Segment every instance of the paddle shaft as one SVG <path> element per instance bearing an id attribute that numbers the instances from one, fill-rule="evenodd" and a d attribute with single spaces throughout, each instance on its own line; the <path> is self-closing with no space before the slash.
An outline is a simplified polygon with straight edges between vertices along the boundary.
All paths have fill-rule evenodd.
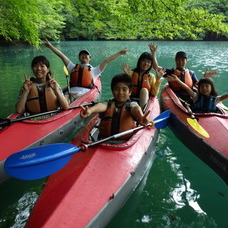
<path id="1" fill-rule="evenodd" d="M 123 136 L 127 135 L 148 127 L 152 127 L 154 126 L 160 128 L 159 125 L 160 122 L 168 122 L 167 119 L 169 118 L 170 114 L 170 112 L 165 112 L 167 113 L 166 116 L 163 116 L 162 114 L 158 116 L 156 120 L 152 121 L 146 125 L 144 126 L 139 126 L 135 128 L 121 132 L 116 134 L 100 140 L 86 145 L 89 147 L 105 142 L 109 140 L 116 139 Z M 159 118 L 161 116 L 164 118 Z M 166 126 L 162 126 L 162 128 L 164 127 Z"/>
<path id="2" fill-rule="evenodd" d="M 187 105 L 185 106 L 189 113 L 192 119 L 196 119 L 196 118 L 189 106 L 190 105 L 185 104 Z"/>
<path id="3" fill-rule="evenodd" d="M 11 176 L 21 179 L 28 180 L 38 179 L 52 174 L 60 169 L 69 162 L 74 153 L 84 150 L 88 147 L 94 146 L 96 145 L 112 139 L 115 139 L 124 135 L 132 133 L 141 129 L 154 126 L 158 128 L 163 128 L 167 126 L 170 115 L 170 111 L 168 110 L 158 116 L 152 121 L 145 126 L 141 126 L 119 133 L 92 143 L 86 145 L 82 145 L 78 147 L 71 144 L 64 143 L 56 144 L 51 144 L 38 147 L 34 148 L 27 149 L 14 154 L 8 157 L 5 162 L 4 167 L 5 172 Z"/>
<path id="4" fill-rule="evenodd" d="M 196 118 L 191 109 L 189 104 L 184 100 L 182 98 L 178 97 L 180 101 L 184 103 L 186 108 L 188 111 L 188 112 L 190 115 L 192 119 L 196 119 Z"/>
<path id="5" fill-rule="evenodd" d="M 70 88 L 69 82 L 68 77 L 69 79 L 69 74 L 68 70 L 65 65 L 64 65 L 63 69 L 65 73 L 66 77 L 67 86 L 69 95 L 70 100 L 71 99 Z"/>
<path id="6" fill-rule="evenodd" d="M 206 138 L 209 138 L 210 137 L 208 133 L 199 123 L 197 119 L 193 113 L 187 102 L 180 98 L 178 99 L 181 101 L 185 104 L 186 109 L 187 109 L 189 114 L 191 118 L 187 118 L 187 121 L 190 126 L 197 132 Z"/>
<path id="7" fill-rule="evenodd" d="M 2 125 L 9 125 L 11 123 L 18 122 L 29 119 L 36 117 L 37 117 L 49 114 L 56 113 L 63 111 L 71 110 L 72 109 L 79 108 L 81 106 L 88 106 L 93 105 L 96 103 L 94 102 L 89 102 L 91 103 L 87 103 L 75 106 L 69 107 L 69 108 L 65 110 L 61 109 L 54 110 L 40 113 L 28 116 L 16 119 L 2 119 L 0 123 L 0 127 Z"/>

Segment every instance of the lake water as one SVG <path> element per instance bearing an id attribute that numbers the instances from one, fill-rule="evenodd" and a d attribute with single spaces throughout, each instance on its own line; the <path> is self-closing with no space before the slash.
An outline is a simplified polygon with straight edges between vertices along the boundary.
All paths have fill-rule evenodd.
<path id="1" fill-rule="evenodd" d="M 110 223 L 108 228 L 121 227 L 196 227 L 215 227 L 222 228 L 228 227 L 227 213 L 228 209 L 228 189 L 219 176 L 200 160 L 179 141 L 168 128 L 161 130 L 156 150 L 156 158 L 150 170 L 130 199 Z M 1 74 L 0 81 L 0 117 L 5 118 L 14 111 L 19 89 L 24 80 L 23 71 L 31 75 L 31 60 L 37 55 L 44 55 L 51 61 L 51 69 L 56 75 L 56 79 L 62 87 L 66 85 L 66 79 L 64 75 L 62 61 L 43 45 L 38 49 L 21 45 L 10 47 L 0 47 L 0 69 Z M 206 69 L 218 69 L 218 77 L 214 78 L 219 94 L 228 93 L 228 42 L 167 42 L 159 41 L 155 42 L 159 47 L 157 54 L 159 65 L 168 68 L 175 67 L 174 57 L 176 52 L 182 50 L 187 52 L 189 57 L 187 67 L 193 70 L 200 79 Z M 111 97 L 110 83 L 112 76 L 121 72 L 120 65 L 125 62 L 132 68 L 136 66 L 137 59 L 142 52 L 149 51 L 148 41 L 85 41 L 75 42 L 69 42 L 53 43 L 56 47 L 60 49 L 71 59 L 76 63 L 79 50 L 88 49 L 92 56 L 91 64 L 95 66 L 106 58 L 124 48 L 129 48 L 130 52 L 110 63 L 102 74 L 102 100 Z M 23 227 L 31 209 L 46 179 L 29 182 L 11 179 L 0 186 L 0 228 L 17 227 Z"/>

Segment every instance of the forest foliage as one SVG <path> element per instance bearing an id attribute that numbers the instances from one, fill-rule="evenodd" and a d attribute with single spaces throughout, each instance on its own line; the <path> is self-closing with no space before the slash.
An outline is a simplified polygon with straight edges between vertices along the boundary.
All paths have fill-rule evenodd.
<path id="1" fill-rule="evenodd" d="M 35 45 L 39 45 L 41 39 L 46 38 L 56 40 L 83 39 L 94 40 L 105 39 L 103 40 L 131 39 L 190 40 L 205 40 L 228 39 L 228 0 L 127 0 L 36 0 L 0 0 L 0 40 L 11 42 L 26 42 Z"/>

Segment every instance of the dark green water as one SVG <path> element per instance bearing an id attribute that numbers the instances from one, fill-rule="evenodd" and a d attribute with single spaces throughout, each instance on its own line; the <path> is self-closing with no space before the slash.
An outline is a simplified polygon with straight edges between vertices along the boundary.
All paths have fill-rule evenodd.
<path id="1" fill-rule="evenodd" d="M 215 227 L 222 228 L 228 227 L 227 213 L 228 209 L 228 188 L 221 179 L 178 140 L 168 128 L 161 131 L 156 151 L 156 158 L 148 174 L 132 196 L 108 226 L 109 228 L 118 227 L 199 227 Z M 30 67 L 31 61 L 35 55 L 45 55 L 50 60 L 52 69 L 56 74 L 56 78 L 62 87 L 66 85 L 66 80 L 62 69 L 63 65 L 60 59 L 53 54 L 50 50 L 43 46 L 39 49 L 22 46 L 14 47 L 1 47 L 0 56 L 1 75 L 0 80 L 0 116 L 4 118 L 14 111 L 15 105 L 20 87 L 23 82 L 23 71 L 32 75 Z M 196 73 L 199 78 L 206 69 L 217 69 L 219 77 L 214 79 L 219 94 L 228 93 L 228 57 L 228 42 L 155 42 L 160 47 L 157 54 L 160 65 L 169 68 L 173 67 L 175 53 L 180 50 L 186 51 L 189 55 L 188 67 Z M 111 98 L 110 83 L 111 77 L 121 72 L 120 65 L 125 62 L 133 68 L 136 64 L 138 56 L 145 51 L 149 51 L 148 46 L 149 42 L 141 41 L 83 42 L 62 42 L 55 45 L 76 62 L 78 53 L 82 49 L 88 49 L 92 55 L 91 64 L 95 66 L 107 57 L 124 48 L 128 48 L 131 50 L 128 55 L 123 56 L 109 64 L 102 76 L 102 99 Z M 0 186 L 0 228 L 17 227 L 23 227 L 30 211 L 46 179 L 28 182 L 12 179 Z"/>

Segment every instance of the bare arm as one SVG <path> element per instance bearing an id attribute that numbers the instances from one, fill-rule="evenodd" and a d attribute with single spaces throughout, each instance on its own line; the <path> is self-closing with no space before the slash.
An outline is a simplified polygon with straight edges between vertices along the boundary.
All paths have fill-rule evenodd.
<path id="1" fill-rule="evenodd" d="M 108 58 L 103 61 L 100 65 L 100 70 L 101 72 L 105 69 L 108 64 L 109 63 L 117 58 L 122 55 L 124 55 L 130 50 L 128 49 L 124 49 L 120 51 Z"/>
<path id="2" fill-rule="evenodd" d="M 97 103 L 97 104 L 91 107 L 86 106 L 82 107 L 84 106 L 81 106 L 81 110 L 80 115 L 82 119 L 83 117 L 83 119 L 89 116 L 94 113 L 96 113 L 105 112 L 107 109 L 107 105 L 103 103 Z"/>
<path id="3" fill-rule="evenodd" d="M 61 92 L 58 84 L 55 80 L 51 79 L 49 83 L 50 86 L 53 90 L 57 98 L 60 105 L 63 109 L 68 109 L 69 107 L 69 105 L 65 97 Z"/>
<path id="4" fill-rule="evenodd" d="M 46 39 L 45 38 L 44 42 L 46 46 L 54 52 L 57 56 L 61 58 L 63 62 L 66 66 L 68 65 L 70 61 L 68 57 L 64 55 L 61 51 L 56 48 Z"/>
<path id="5" fill-rule="evenodd" d="M 163 68 L 159 66 L 157 60 L 156 56 L 156 52 L 158 47 L 153 43 L 152 43 L 148 45 L 150 49 L 153 60 L 153 68 L 154 70 L 158 70 L 158 71 L 162 69 Z"/>
<path id="6" fill-rule="evenodd" d="M 131 114 L 133 115 L 134 119 L 136 119 L 140 125 L 145 125 L 149 123 L 150 121 L 148 117 L 148 116 L 150 112 L 149 109 L 147 112 L 143 113 L 141 107 L 137 105 L 133 106 L 131 108 Z"/>
<path id="7" fill-rule="evenodd" d="M 219 100 L 220 100 L 220 102 L 228 99 L 228 94 L 225 94 L 221 96 Z"/>
<path id="8" fill-rule="evenodd" d="M 195 96 L 195 92 L 188 86 L 177 77 L 176 75 L 172 74 L 171 76 L 169 75 L 166 77 L 167 81 L 172 82 L 170 81 L 174 81 L 180 84 L 182 88 L 182 89 L 186 90 L 186 92 L 190 95 L 188 96 L 193 97 Z"/>
<path id="9" fill-rule="evenodd" d="M 27 98 L 31 88 L 32 88 L 33 83 L 28 79 L 26 79 L 26 80 L 23 84 L 23 91 L 17 103 L 16 108 L 16 112 L 22 114 L 20 113 L 24 113 L 25 111 L 25 105 L 27 101 Z"/>
<path id="10" fill-rule="evenodd" d="M 208 68 L 205 72 L 203 77 L 208 78 L 213 77 L 217 77 L 214 75 L 218 73 L 216 70 L 208 71 Z"/>
<path id="11" fill-rule="evenodd" d="M 129 76 L 131 75 L 131 70 L 127 64 L 125 63 L 123 63 L 121 67 L 121 68 L 125 73 L 126 74 Z"/>

